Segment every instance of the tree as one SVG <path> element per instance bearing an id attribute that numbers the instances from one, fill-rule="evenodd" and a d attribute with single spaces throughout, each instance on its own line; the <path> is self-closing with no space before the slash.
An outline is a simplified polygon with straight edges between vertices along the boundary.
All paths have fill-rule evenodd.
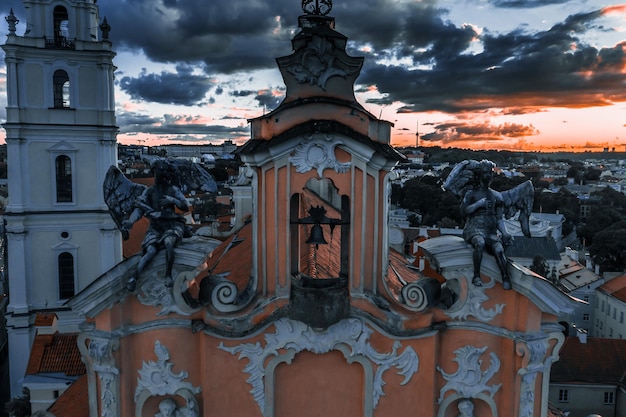
<path id="1" fill-rule="evenodd" d="M 594 235 L 592 246 L 588 248 L 594 262 L 601 267 L 602 271 L 623 271 L 626 264 L 626 222 L 620 222 L 614 226 L 603 230 Z"/>
<path id="2" fill-rule="evenodd" d="M 602 205 L 595 205 L 592 209 L 592 215 L 588 217 L 586 221 L 578 230 L 580 237 L 584 239 L 587 245 L 593 245 L 595 235 L 604 230 L 609 228 L 614 229 L 614 225 L 622 221 L 626 221 L 626 217 L 613 207 Z"/>
<path id="3" fill-rule="evenodd" d="M 544 277 L 548 277 L 548 276 L 550 272 L 549 267 L 544 257 L 540 255 L 536 255 L 533 259 L 533 262 L 531 266 L 530 265 L 530 270 Z"/>
<path id="4" fill-rule="evenodd" d="M 5 404 L 5 411 L 8 413 L 9 417 L 28 417 L 31 415 L 30 394 L 29 390 L 27 388 L 23 388 L 22 392 L 22 396 L 19 396 L 12 399 Z"/>

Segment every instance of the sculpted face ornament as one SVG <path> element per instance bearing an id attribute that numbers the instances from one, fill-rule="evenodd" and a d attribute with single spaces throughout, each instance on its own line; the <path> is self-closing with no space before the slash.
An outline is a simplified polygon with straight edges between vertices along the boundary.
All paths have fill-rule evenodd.
<path id="1" fill-rule="evenodd" d="M 312 15 L 320 15 L 325 16 L 331 11 L 332 7 L 332 0 L 302 0 L 302 9 L 305 14 Z"/>

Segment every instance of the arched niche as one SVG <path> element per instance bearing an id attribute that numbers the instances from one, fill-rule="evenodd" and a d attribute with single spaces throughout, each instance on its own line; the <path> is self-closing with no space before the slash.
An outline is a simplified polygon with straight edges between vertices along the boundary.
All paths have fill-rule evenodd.
<path id="1" fill-rule="evenodd" d="M 349 274 L 349 265 L 350 201 L 348 195 L 340 195 L 338 189 L 330 179 L 324 178 L 310 178 L 301 192 L 292 194 L 290 202 L 291 243 L 291 274 L 295 276 L 302 275 L 312 278 L 347 278 Z M 316 217 L 314 212 L 321 213 L 321 217 Z"/>

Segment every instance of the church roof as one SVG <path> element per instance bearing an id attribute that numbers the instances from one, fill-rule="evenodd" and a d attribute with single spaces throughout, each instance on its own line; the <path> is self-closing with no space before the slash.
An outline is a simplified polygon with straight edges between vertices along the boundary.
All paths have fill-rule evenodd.
<path id="1" fill-rule="evenodd" d="M 55 402 L 47 411 L 57 417 L 68 417 L 89 416 L 88 382 L 86 373 L 84 374 L 70 386 L 67 390 L 63 392 Z"/>
<path id="2" fill-rule="evenodd" d="M 622 339 L 595 338 L 589 337 L 586 343 L 581 343 L 577 337 L 567 337 L 560 353 L 560 359 L 552 365 L 550 377 L 551 382 L 572 383 L 582 383 L 617 384 L 626 370 L 626 340 Z"/>
<path id="3" fill-rule="evenodd" d="M 340 122 L 329 120 L 310 120 L 294 127 L 274 137 L 270 141 L 258 139 L 250 139 L 236 152 L 240 154 L 252 154 L 258 152 L 263 152 L 279 144 L 301 135 L 310 135 L 317 132 L 326 133 L 335 133 L 344 135 L 350 137 L 358 142 L 366 145 L 378 152 L 393 160 L 400 161 L 406 161 L 406 157 L 390 145 L 375 141 L 364 135 L 357 132 Z"/>
<path id="4" fill-rule="evenodd" d="M 85 366 L 81 359 L 81 355 L 77 343 L 78 333 L 72 333 L 66 334 L 57 332 L 53 334 L 39 334 L 35 336 L 26 372 L 27 375 L 33 375 L 43 373 L 62 373 L 68 376 L 76 376 L 85 374 L 86 370 Z"/>
<path id="5" fill-rule="evenodd" d="M 557 288 L 550 282 L 527 268 L 514 262 L 510 262 L 509 271 L 513 285 L 513 289 L 527 297 L 543 311 L 553 315 L 566 314 L 571 314 L 579 304 L 576 300 Z M 445 276 L 445 270 L 455 271 L 466 267 L 469 271 L 473 267 L 472 248 L 460 237 L 447 235 L 422 241 L 419 245 L 424 251 L 429 262 L 438 272 Z M 500 272 L 493 256 L 488 255 L 483 258 L 482 271 L 490 276 L 500 276 Z"/>

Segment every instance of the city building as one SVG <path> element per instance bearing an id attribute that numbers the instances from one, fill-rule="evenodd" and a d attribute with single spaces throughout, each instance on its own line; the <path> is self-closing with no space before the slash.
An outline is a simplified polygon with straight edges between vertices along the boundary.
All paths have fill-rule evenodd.
<path id="1" fill-rule="evenodd" d="M 591 416 L 622 417 L 626 416 L 626 389 L 624 377 L 626 373 L 626 340 L 621 340 L 597 338 L 588 338 L 584 333 L 578 337 L 567 337 L 563 346 L 559 359 L 552 367 L 552 373 L 550 379 L 550 402 L 556 405 L 570 417 L 586 417 Z"/>
<path id="2" fill-rule="evenodd" d="M 24 0 L 29 29 L 22 36 L 16 33 L 17 20 L 12 12 L 7 18 L 9 33 L 4 46 L 7 74 L 7 119 L 5 125 L 8 160 L 8 189 L 10 197 L 5 213 L 9 274 L 9 300 L 6 317 L 7 322 L 11 396 L 20 395 L 31 348 L 35 337 L 35 319 L 38 312 L 56 312 L 59 332 L 76 332 L 81 321 L 64 303 L 86 287 L 97 277 L 118 263 L 122 259 L 121 238 L 103 200 L 102 182 L 109 166 L 116 164 L 117 156 L 115 106 L 113 91 L 114 56 L 108 36 L 109 28 L 105 20 L 101 22 L 95 1 L 77 0 L 40 1 Z"/>
<path id="3" fill-rule="evenodd" d="M 624 339 L 626 336 L 626 324 L 624 318 L 626 314 L 626 275 L 621 275 L 610 280 L 597 288 L 596 293 L 594 316 L 594 325 L 592 333 L 593 337 Z"/>

